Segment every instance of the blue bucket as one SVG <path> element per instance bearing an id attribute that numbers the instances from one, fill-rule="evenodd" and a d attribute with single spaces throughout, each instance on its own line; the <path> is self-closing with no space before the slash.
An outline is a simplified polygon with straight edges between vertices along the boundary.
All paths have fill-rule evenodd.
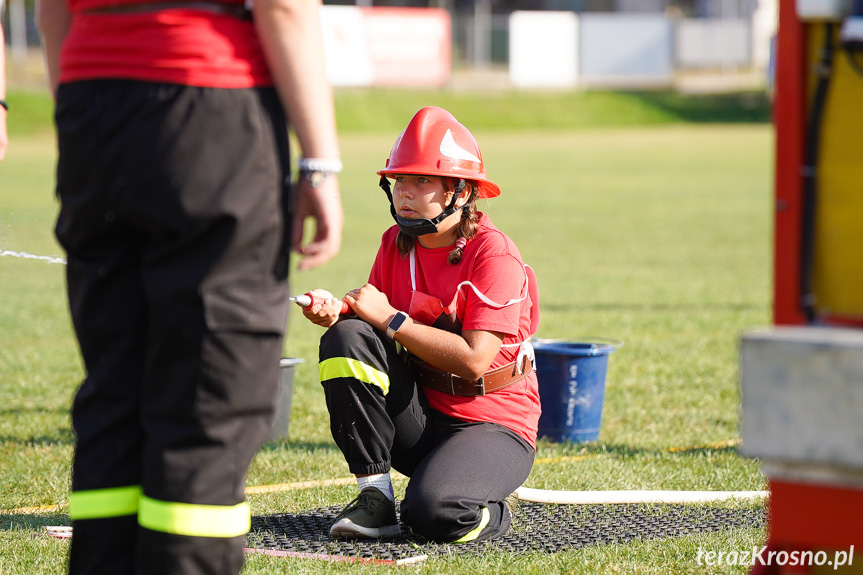
<path id="1" fill-rule="evenodd" d="M 554 441 L 588 442 L 597 440 L 600 428 L 609 354 L 622 345 L 621 341 L 595 338 L 582 341 L 545 340 L 537 339 L 531 341 L 535 352 L 537 377 L 542 410 L 539 422 L 538 435 L 547 437 Z"/>

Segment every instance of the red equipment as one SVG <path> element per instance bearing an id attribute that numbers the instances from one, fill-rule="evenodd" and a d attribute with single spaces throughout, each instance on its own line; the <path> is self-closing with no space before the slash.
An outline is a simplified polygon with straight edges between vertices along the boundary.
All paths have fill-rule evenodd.
<path id="1" fill-rule="evenodd" d="M 309 309 L 314 305 L 320 303 L 324 303 L 324 298 L 313 295 L 310 291 L 305 294 L 291 297 L 289 299 L 299 305 L 304 309 Z M 346 301 L 342 301 L 342 306 L 339 314 L 346 314 L 351 312 L 351 309 Z"/>

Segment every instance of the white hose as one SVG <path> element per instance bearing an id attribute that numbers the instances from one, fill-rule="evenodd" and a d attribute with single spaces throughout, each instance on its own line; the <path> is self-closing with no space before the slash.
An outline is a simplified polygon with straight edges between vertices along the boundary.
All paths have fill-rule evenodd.
<path id="1" fill-rule="evenodd" d="M 519 499 L 523 501 L 553 504 L 622 504 L 645 503 L 664 503 L 668 504 L 701 503 L 713 502 L 732 499 L 755 499 L 766 498 L 770 495 L 768 491 L 670 491 L 648 490 L 592 491 L 560 491 L 536 489 L 524 487 L 519 487 L 517 491 Z"/>
<path id="2" fill-rule="evenodd" d="M 45 261 L 52 263 L 66 264 L 66 260 L 60 257 L 42 256 L 35 255 L 24 252 L 17 252 L 6 250 L 0 250 L 0 256 L 8 256 L 29 259 L 33 259 Z"/>

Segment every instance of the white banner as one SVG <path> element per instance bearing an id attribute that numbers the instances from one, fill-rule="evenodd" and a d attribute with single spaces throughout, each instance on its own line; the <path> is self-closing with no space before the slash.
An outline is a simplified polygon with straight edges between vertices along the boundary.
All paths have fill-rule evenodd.
<path id="1" fill-rule="evenodd" d="M 336 86 L 442 86 L 448 83 L 451 71 L 451 25 L 449 13 L 441 9 L 339 6 L 327 5 L 321 8 L 327 74 L 331 83 Z"/>

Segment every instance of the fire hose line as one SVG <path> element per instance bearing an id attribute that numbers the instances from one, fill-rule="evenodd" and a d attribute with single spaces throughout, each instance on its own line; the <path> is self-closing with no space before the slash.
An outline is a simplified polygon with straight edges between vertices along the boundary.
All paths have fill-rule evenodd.
<path id="1" fill-rule="evenodd" d="M 655 490 L 621 490 L 599 491 L 563 491 L 536 489 L 521 487 L 516 491 L 520 500 L 539 503 L 579 505 L 594 504 L 648 504 L 657 503 L 672 504 L 705 503 L 729 500 L 743 500 L 768 498 L 769 492 L 765 491 L 677 491 Z"/>

